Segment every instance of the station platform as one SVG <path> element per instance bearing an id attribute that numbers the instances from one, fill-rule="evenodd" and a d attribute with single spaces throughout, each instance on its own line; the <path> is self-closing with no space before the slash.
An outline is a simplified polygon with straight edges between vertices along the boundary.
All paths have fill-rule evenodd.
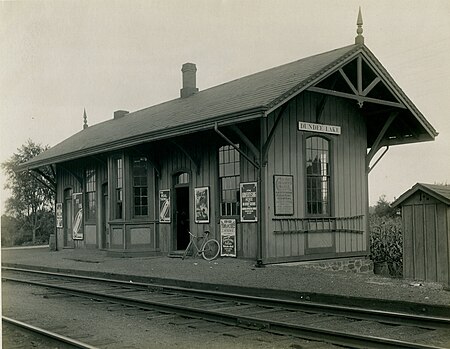
<path id="1" fill-rule="evenodd" d="M 303 263 L 274 264 L 259 268 L 255 266 L 255 261 L 231 258 L 219 258 L 213 261 L 206 261 L 200 258 L 170 258 L 166 256 L 122 258 L 108 257 L 104 251 L 94 250 L 68 249 L 60 251 L 50 251 L 48 247 L 24 248 L 2 249 L 1 254 L 2 266 L 32 267 L 41 270 L 87 275 L 98 277 L 109 277 L 132 282 L 149 282 L 167 285 L 218 290 L 225 292 L 245 293 L 307 300 L 340 304 L 352 304 L 361 306 L 383 304 L 388 307 L 392 304 L 404 304 L 406 308 L 412 308 L 425 310 L 433 307 L 450 312 L 450 292 L 440 284 L 428 283 L 384 277 L 370 273 L 356 273 L 340 271 L 317 270 Z"/>

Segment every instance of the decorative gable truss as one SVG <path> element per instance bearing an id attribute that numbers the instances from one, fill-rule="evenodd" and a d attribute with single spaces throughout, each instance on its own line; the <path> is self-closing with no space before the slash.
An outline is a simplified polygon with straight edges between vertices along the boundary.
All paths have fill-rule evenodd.
<path id="1" fill-rule="evenodd" d="M 406 107 L 395 95 L 390 88 L 382 78 L 380 73 L 373 69 L 370 64 L 362 55 L 358 56 L 345 65 L 341 67 L 336 71 L 314 85 L 308 88 L 309 91 L 340 97 L 352 99 L 356 100 L 361 109 L 365 102 L 372 103 L 399 108 L 406 109 Z"/>
<path id="2" fill-rule="evenodd" d="M 367 171 L 370 172 L 387 151 L 390 145 L 401 144 L 432 140 L 438 134 L 401 90 L 374 56 L 365 46 L 361 46 L 360 50 L 333 69 L 324 77 L 317 80 L 306 89 L 309 91 L 319 93 L 325 96 L 317 107 L 316 121 L 319 122 L 328 96 L 333 96 L 355 100 L 361 110 L 361 114 L 366 119 L 369 151 L 366 158 Z M 370 164 L 375 155 L 384 146 L 385 150 L 371 167 Z"/>

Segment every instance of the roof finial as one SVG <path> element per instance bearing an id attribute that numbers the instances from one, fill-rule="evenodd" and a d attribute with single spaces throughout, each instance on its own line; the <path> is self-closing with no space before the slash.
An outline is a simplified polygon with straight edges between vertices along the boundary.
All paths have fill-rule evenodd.
<path id="1" fill-rule="evenodd" d="M 83 129 L 86 129 L 88 126 L 87 121 L 87 117 L 85 107 L 84 109 L 83 118 L 84 120 Z"/>
<path id="2" fill-rule="evenodd" d="M 361 7 L 359 7 L 359 11 L 357 21 L 357 26 L 358 26 L 357 30 L 357 34 L 358 34 L 355 38 L 355 44 L 362 45 L 364 44 L 364 36 L 362 35 L 363 31 L 362 24 L 363 26 L 363 23 L 361 11 Z"/>

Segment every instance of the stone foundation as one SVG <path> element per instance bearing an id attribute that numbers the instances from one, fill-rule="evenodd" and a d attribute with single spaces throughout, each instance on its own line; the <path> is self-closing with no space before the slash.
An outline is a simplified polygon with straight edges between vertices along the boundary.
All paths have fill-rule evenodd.
<path id="1" fill-rule="evenodd" d="M 321 270 L 342 271 L 358 273 L 373 273 L 373 263 L 371 259 L 365 258 L 342 258 L 340 259 L 336 259 L 315 261 L 301 262 L 300 264 L 305 267 Z"/>

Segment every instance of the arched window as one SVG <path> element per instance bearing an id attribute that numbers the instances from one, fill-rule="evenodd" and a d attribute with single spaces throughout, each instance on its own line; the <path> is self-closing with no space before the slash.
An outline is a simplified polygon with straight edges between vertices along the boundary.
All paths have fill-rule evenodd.
<path id="1" fill-rule="evenodd" d="M 182 172 L 176 176 L 176 184 L 189 184 L 189 173 L 185 172 Z"/>
<path id="2" fill-rule="evenodd" d="M 306 138 L 306 192 L 307 204 L 306 206 L 308 215 L 330 215 L 330 141 L 322 137 L 316 136 Z"/>

